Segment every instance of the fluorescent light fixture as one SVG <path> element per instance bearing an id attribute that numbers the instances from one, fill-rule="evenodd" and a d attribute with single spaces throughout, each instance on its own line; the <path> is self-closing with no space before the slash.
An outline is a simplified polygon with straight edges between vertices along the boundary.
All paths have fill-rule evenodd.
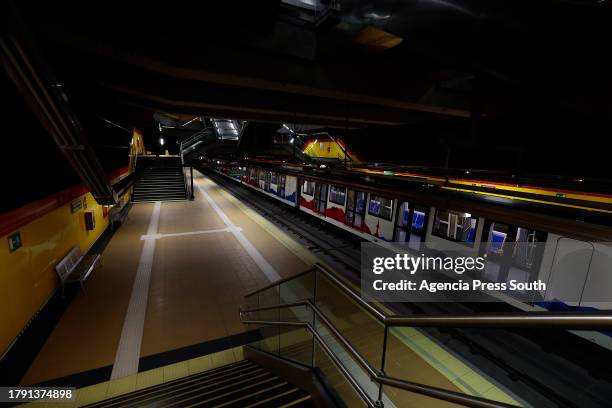
<path id="1" fill-rule="evenodd" d="M 467 218 L 471 218 L 472 214 L 471 216 L 471 213 L 466 213 L 463 215 Z"/>
<path id="2" fill-rule="evenodd" d="M 294 138 L 291 138 L 289 141 L 290 144 L 293 144 L 294 142 Z"/>
<path id="3" fill-rule="evenodd" d="M 161 138 L 159 140 L 161 146 L 165 145 L 164 144 L 164 140 L 165 139 Z"/>

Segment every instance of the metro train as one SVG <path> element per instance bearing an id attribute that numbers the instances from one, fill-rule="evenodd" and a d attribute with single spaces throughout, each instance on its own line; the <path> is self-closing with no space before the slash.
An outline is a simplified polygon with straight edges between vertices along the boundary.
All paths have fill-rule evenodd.
<path id="1" fill-rule="evenodd" d="M 361 238 L 391 249 L 399 241 L 418 251 L 424 245 L 434 250 L 439 246 L 480 254 L 487 253 L 487 267 L 480 278 L 492 282 L 524 282 L 539 280 L 547 283 L 546 298 L 552 301 L 527 304 L 510 296 L 504 297 L 504 301 L 524 310 L 562 309 L 612 309 L 612 244 L 604 239 L 610 232 L 608 227 L 603 227 L 603 240 L 600 226 L 593 226 L 591 239 L 588 225 L 579 224 L 580 233 L 574 233 L 572 224 L 561 231 L 555 223 L 555 218 L 547 215 L 530 217 L 509 215 L 512 211 L 488 210 L 482 206 L 475 205 L 471 208 L 463 204 L 458 208 L 452 208 L 452 200 L 443 201 L 414 195 L 407 199 L 399 189 L 372 187 L 315 175 L 284 167 L 267 168 L 263 165 L 217 165 L 212 168 L 224 176 Z M 524 243 L 505 250 L 509 243 Z M 501 256 L 510 262 L 497 263 Z"/>

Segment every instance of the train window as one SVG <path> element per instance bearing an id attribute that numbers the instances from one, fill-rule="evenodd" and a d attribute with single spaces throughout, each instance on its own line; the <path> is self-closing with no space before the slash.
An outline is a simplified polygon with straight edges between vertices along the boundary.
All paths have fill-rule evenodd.
<path id="1" fill-rule="evenodd" d="M 403 202 L 398 206 L 398 211 L 397 226 L 406 228 L 409 224 L 409 219 L 410 207 L 408 202 Z"/>
<path id="2" fill-rule="evenodd" d="M 488 243 L 487 253 L 495 254 L 501 256 L 503 255 L 508 236 L 509 226 L 501 223 L 493 222 L 491 226 L 488 238 Z"/>
<path id="3" fill-rule="evenodd" d="M 271 181 L 270 179 L 271 184 L 277 184 L 277 175 L 278 177 L 277 173 L 271 173 Z"/>
<path id="4" fill-rule="evenodd" d="M 329 198 L 330 202 L 344 206 L 346 197 L 346 190 L 344 187 L 340 187 L 332 185 L 330 185 Z"/>
<path id="5" fill-rule="evenodd" d="M 305 180 L 307 181 L 304 181 L 303 189 L 302 191 L 304 194 L 312 196 L 314 193 L 315 185 L 314 187 L 314 182 Z"/>
<path id="6" fill-rule="evenodd" d="M 347 196 L 346 211 L 346 216 L 345 223 L 350 226 L 361 228 L 365 211 L 365 193 L 360 191 L 348 190 Z"/>
<path id="7" fill-rule="evenodd" d="M 533 269 L 538 267 L 542 254 L 543 246 L 537 244 L 546 241 L 546 233 L 522 227 L 518 227 L 516 231 L 516 237 L 515 242 L 518 243 L 514 246 L 512 255 L 513 263 L 521 267 L 529 269 Z"/>
<path id="8" fill-rule="evenodd" d="M 426 208 L 422 206 L 412 206 L 407 202 L 402 202 L 398 207 L 398 212 L 395 235 L 395 241 L 400 242 L 407 242 L 411 243 L 410 247 L 418 250 L 424 237 Z"/>
<path id="9" fill-rule="evenodd" d="M 368 210 L 368 214 L 384 219 L 391 220 L 393 212 L 393 200 L 391 199 L 375 195 L 371 195 Z"/>
<path id="10" fill-rule="evenodd" d="M 425 222 L 427 210 L 427 208 L 423 206 L 415 206 L 413 215 L 412 220 L 411 230 L 413 233 L 417 233 L 422 236 L 424 235 L 425 226 Z"/>
<path id="11" fill-rule="evenodd" d="M 451 210 L 443 210 L 437 209 L 435 215 L 432 233 L 433 235 L 450 240 L 467 244 L 473 246 L 475 239 L 477 223 L 477 218 L 468 213 L 464 213 Z"/>

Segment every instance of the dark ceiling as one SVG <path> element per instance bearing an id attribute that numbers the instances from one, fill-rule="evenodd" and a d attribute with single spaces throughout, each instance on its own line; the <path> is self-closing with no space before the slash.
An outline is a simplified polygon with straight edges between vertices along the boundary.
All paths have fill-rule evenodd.
<path id="1" fill-rule="evenodd" d="M 106 167 L 111 167 L 124 153 L 129 134 L 104 119 L 125 128 L 141 128 L 150 146 L 158 140 L 155 112 L 188 116 L 228 117 L 270 123 L 307 123 L 338 129 L 373 161 L 401 161 L 440 166 L 446 147 L 461 146 L 457 166 L 485 166 L 508 162 L 508 169 L 525 160 L 532 165 L 549 150 L 558 154 L 557 166 L 533 166 L 534 171 L 573 172 L 584 155 L 599 154 L 596 146 L 608 139 L 612 109 L 612 65 L 608 54 L 612 28 L 612 5 L 607 0 L 471 1 L 448 0 L 376 1 L 343 0 L 333 2 L 335 9 L 315 23 L 300 18 L 300 10 L 277 1 L 153 3 L 107 2 L 94 5 L 86 2 L 38 2 L 27 0 L 12 3 L 15 13 L 7 13 L 7 28 L 26 38 L 38 50 L 64 87 L 66 94 Z M 389 48 L 370 34 L 384 34 L 402 42 Z M 381 142 L 376 147 L 366 142 L 374 136 Z M 576 140 L 580 147 L 569 147 L 565 140 Z M 493 152 L 487 160 L 469 160 Z M 594 160 L 584 160 L 586 169 Z"/>

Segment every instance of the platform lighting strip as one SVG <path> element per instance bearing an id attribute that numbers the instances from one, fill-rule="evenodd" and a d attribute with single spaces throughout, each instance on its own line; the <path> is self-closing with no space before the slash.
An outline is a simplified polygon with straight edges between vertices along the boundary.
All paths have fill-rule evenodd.
<path id="1" fill-rule="evenodd" d="M 585 193 L 580 193 L 572 191 L 558 191 L 535 187 L 523 187 L 506 184 L 468 181 L 449 178 L 448 182 L 453 184 L 518 192 L 542 195 L 550 197 L 572 199 L 608 204 L 612 204 L 612 196 L 603 194 Z M 487 192 L 483 192 L 453 187 L 441 186 L 441 188 L 459 191 L 465 191 L 485 195 L 495 196 L 519 200 L 530 201 L 569 207 L 610 213 L 611 211 L 563 203 L 558 203 L 542 200 L 532 199 Z M 353 169 L 357 171 L 372 174 L 419 178 L 429 181 L 445 182 L 445 178 L 428 176 L 414 173 L 410 173 L 365 169 Z"/>

